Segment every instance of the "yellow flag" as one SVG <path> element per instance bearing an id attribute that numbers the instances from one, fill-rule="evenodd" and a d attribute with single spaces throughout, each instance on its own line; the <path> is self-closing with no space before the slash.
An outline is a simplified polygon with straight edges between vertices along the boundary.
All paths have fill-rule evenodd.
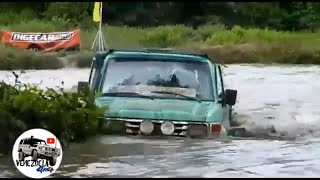
<path id="1" fill-rule="evenodd" d="M 102 2 L 95 2 L 94 4 L 93 17 L 93 21 L 96 22 L 100 22 L 102 18 L 101 19 L 101 15 L 102 13 L 100 12 L 102 8 L 101 9 L 102 5 Z"/>

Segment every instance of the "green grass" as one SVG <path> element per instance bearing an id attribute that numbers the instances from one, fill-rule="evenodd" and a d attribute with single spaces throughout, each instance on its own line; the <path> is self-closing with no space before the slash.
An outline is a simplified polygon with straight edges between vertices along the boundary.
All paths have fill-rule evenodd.
<path id="1" fill-rule="evenodd" d="M 22 50 L 16 48 L 10 47 L 6 47 L 2 45 L 0 45 L 0 70 L 4 70 L 25 69 L 55 69 L 62 68 L 63 64 L 55 55 L 36 54 L 30 51 Z"/>
<path id="2" fill-rule="evenodd" d="M 231 30 L 227 30 L 222 24 L 201 26 L 197 30 L 183 25 L 167 26 L 162 26 L 142 29 L 142 28 L 119 27 L 104 25 L 103 31 L 107 44 L 108 48 L 149 47 L 176 47 L 188 49 L 196 49 L 208 53 L 215 61 L 229 63 L 275 63 L 304 64 L 320 64 L 320 47 L 316 45 L 320 43 L 320 32 L 315 33 L 301 32 L 288 32 L 263 29 L 244 29 L 238 26 L 234 26 Z M 48 57 L 38 56 L 22 50 L 0 46 L 1 53 L 0 56 L 0 69 L 20 68 L 29 69 L 34 66 L 35 69 L 48 68 L 58 68 L 62 66 L 56 57 L 48 56 L 52 59 L 47 61 Z M 44 22 L 36 19 L 10 25 L 0 26 L 1 30 L 6 30 L 32 32 L 39 32 L 62 31 L 76 29 L 64 21 L 58 20 L 54 20 L 51 22 Z M 81 53 L 74 57 L 69 61 L 74 61 L 78 67 L 86 67 L 90 64 L 92 53 L 89 53 L 92 43 L 97 32 L 97 27 L 88 22 L 81 27 Z"/>

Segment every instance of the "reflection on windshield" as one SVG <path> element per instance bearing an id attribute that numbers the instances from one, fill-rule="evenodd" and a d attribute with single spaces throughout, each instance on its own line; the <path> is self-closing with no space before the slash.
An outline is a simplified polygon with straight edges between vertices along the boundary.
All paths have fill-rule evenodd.
<path id="1" fill-rule="evenodd" d="M 41 141 L 37 142 L 37 144 L 45 145 L 46 143 L 44 141 Z"/>
<path id="2" fill-rule="evenodd" d="M 111 59 L 108 64 L 106 76 L 102 89 L 102 93 L 118 92 L 120 88 L 133 86 L 138 87 L 146 87 L 144 86 L 175 88 L 183 88 L 187 90 L 196 90 L 196 97 L 202 100 L 213 100 L 211 76 L 208 63 L 204 62 L 196 62 L 174 61 L 145 60 L 135 59 Z M 167 94 L 156 95 L 159 96 L 171 96 Z"/>
<path id="3" fill-rule="evenodd" d="M 36 144 L 46 145 L 46 142 L 44 140 L 34 139 L 33 138 L 33 143 Z"/>

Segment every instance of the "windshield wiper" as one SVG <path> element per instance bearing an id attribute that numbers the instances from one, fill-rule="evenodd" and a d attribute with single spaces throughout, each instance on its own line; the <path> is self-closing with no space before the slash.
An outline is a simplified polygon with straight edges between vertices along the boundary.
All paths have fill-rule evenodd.
<path id="1" fill-rule="evenodd" d="M 102 96 L 133 96 L 137 97 L 148 98 L 153 100 L 153 98 L 149 96 L 145 95 L 135 92 L 113 92 L 111 93 L 102 93 Z"/>
<path id="2" fill-rule="evenodd" d="M 180 96 L 185 98 L 186 99 L 193 100 L 197 100 L 195 101 L 201 102 L 201 100 L 195 97 L 192 97 L 188 96 L 178 93 L 173 92 L 159 91 L 151 91 L 151 93 L 166 94 L 168 94 Z"/>

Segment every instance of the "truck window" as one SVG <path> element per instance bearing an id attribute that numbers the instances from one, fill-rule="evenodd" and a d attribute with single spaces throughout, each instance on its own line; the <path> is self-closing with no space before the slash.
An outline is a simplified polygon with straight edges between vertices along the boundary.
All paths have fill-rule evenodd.
<path id="1" fill-rule="evenodd" d="M 24 144 L 29 145 L 30 145 L 30 139 L 25 139 L 24 142 Z"/>
<path id="2" fill-rule="evenodd" d="M 222 74 L 221 67 L 217 65 L 216 68 L 217 84 L 217 93 L 219 98 L 222 98 L 224 95 L 223 79 Z"/>
<path id="3" fill-rule="evenodd" d="M 101 78 L 102 76 L 101 71 L 101 67 L 99 67 L 97 60 L 94 60 L 92 63 L 92 65 L 90 77 L 89 84 L 90 82 L 90 89 L 93 89 L 91 90 L 95 91 L 97 90 L 100 83 Z"/>

